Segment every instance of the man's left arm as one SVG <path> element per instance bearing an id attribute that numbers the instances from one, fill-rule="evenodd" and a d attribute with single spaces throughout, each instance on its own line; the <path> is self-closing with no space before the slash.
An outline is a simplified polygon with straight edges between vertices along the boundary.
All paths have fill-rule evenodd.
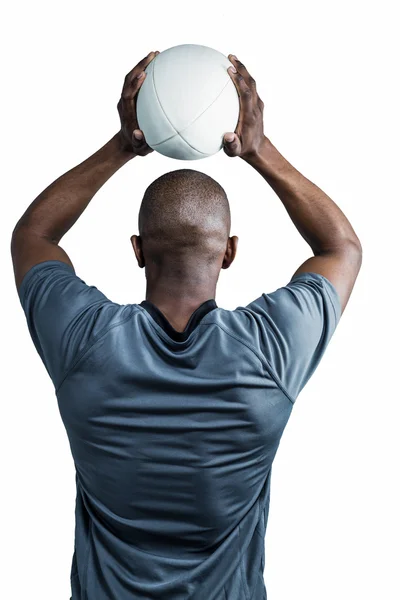
<path id="1" fill-rule="evenodd" d="M 99 150 L 83 162 L 57 179 L 34 200 L 17 223 L 12 234 L 11 249 L 16 285 L 18 290 L 24 277 L 31 268 L 38 263 L 49 260 L 59 260 L 73 267 L 72 263 L 64 249 L 59 246 L 60 240 L 78 219 L 96 193 L 113 174 L 128 161 L 139 155 L 144 156 L 152 151 L 145 141 L 143 134 L 138 128 L 136 113 L 136 96 L 146 76 L 144 70 L 159 52 L 152 52 L 137 64 L 126 77 L 118 107 L 121 123 L 121 130 L 115 135 Z M 139 130 L 139 140 L 132 134 Z"/>

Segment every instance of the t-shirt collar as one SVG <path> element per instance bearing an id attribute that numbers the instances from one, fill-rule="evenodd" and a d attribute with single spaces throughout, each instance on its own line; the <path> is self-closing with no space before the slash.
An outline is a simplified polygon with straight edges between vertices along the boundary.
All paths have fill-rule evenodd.
<path id="1" fill-rule="evenodd" d="M 157 306 L 151 302 L 147 300 L 142 301 L 140 304 L 164 330 L 170 337 L 176 341 L 185 341 L 193 330 L 194 330 L 206 314 L 217 307 L 215 299 L 210 299 L 203 302 L 192 314 L 183 332 L 181 332 L 174 329 L 165 316 Z"/>

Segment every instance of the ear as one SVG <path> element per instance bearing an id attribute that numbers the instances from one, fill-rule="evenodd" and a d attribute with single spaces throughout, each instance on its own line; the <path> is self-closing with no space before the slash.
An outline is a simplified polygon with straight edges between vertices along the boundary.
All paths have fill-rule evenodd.
<path id="1" fill-rule="evenodd" d="M 232 263 L 236 255 L 238 242 L 238 238 L 237 236 L 233 236 L 228 238 L 228 241 L 223 261 L 221 268 L 223 269 L 227 269 Z"/>
<path id="2" fill-rule="evenodd" d="M 140 237 L 141 236 L 133 235 L 130 238 L 133 248 L 138 264 L 139 267 L 142 268 L 146 265 L 145 264 L 142 248 L 142 241 Z"/>

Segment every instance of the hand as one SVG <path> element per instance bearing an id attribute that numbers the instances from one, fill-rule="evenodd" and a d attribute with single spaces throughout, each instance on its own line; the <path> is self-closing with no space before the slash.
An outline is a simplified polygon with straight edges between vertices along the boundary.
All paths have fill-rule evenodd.
<path id="1" fill-rule="evenodd" d="M 223 147 L 226 154 L 231 157 L 239 156 L 245 160 L 256 156 L 266 137 L 263 132 L 263 116 L 264 102 L 259 98 L 256 88 L 256 82 L 250 75 L 245 67 L 233 54 L 227 55 L 236 70 L 236 72 L 229 67 L 228 72 L 236 88 L 239 95 L 240 105 L 240 111 L 239 120 L 236 128 L 235 133 L 225 133 Z"/>
<path id="2" fill-rule="evenodd" d="M 121 129 L 119 133 L 124 150 L 132 152 L 136 155 L 144 156 L 154 151 L 146 142 L 143 132 L 139 129 L 136 112 L 137 94 L 146 77 L 145 69 L 160 51 L 152 51 L 143 59 L 126 75 L 121 96 L 117 106 L 121 122 Z"/>

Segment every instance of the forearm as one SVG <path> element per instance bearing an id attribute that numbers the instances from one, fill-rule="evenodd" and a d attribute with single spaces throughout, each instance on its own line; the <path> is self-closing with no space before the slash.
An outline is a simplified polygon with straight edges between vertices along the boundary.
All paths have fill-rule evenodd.
<path id="1" fill-rule="evenodd" d="M 112 175 L 135 155 L 124 147 L 119 134 L 116 134 L 100 149 L 84 161 L 57 179 L 40 194 L 29 206 L 15 226 L 14 233 L 22 229 L 31 231 L 56 243 L 61 239 L 77 220 L 96 193 Z"/>
<path id="2" fill-rule="evenodd" d="M 349 221 L 334 201 L 317 186 L 305 177 L 290 164 L 279 152 L 266 137 L 265 142 L 257 156 L 246 161 L 257 170 L 270 185 L 280 199 L 297 229 L 311 248 L 315 255 L 338 251 L 348 244 L 360 245 L 359 241 Z"/>

